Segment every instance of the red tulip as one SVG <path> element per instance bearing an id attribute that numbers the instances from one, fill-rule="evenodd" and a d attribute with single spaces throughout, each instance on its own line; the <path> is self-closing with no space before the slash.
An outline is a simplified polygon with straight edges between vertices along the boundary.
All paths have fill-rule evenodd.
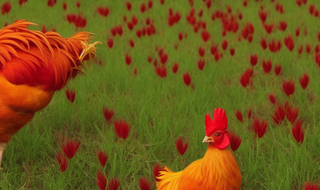
<path id="1" fill-rule="evenodd" d="M 261 47 L 265 50 L 267 47 L 267 43 L 265 39 L 266 38 L 262 38 L 260 42 Z"/>
<path id="2" fill-rule="evenodd" d="M 203 70 L 203 69 L 205 65 L 205 61 L 203 59 L 199 59 L 201 60 L 198 60 L 198 66 L 199 70 Z"/>
<path id="3" fill-rule="evenodd" d="M 250 58 L 250 63 L 253 67 L 254 66 L 256 65 L 258 60 L 258 56 L 255 54 L 256 55 L 251 55 Z"/>
<path id="4" fill-rule="evenodd" d="M 297 142 L 302 144 L 304 139 L 304 132 L 301 126 L 302 125 L 300 120 L 298 120 L 294 125 L 292 129 L 292 133 L 294 137 Z"/>
<path id="5" fill-rule="evenodd" d="M 177 63 L 175 63 L 172 68 L 173 73 L 177 73 L 179 66 Z"/>
<path id="6" fill-rule="evenodd" d="M 203 57 L 205 53 L 205 48 L 204 50 L 201 46 L 198 51 L 199 55 L 202 57 Z"/>
<path id="7" fill-rule="evenodd" d="M 208 31 L 204 30 L 203 32 L 202 30 L 201 36 L 204 41 L 205 42 L 206 42 L 210 39 L 210 35 Z"/>
<path id="8" fill-rule="evenodd" d="M 248 0 L 244 0 L 243 2 L 243 6 L 246 7 L 248 2 L 246 1 Z"/>
<path id="9" fill-rule="evenodd" d="M 284 21 L 280 21 L 279 25 L 279 29 L 283 31 L 285 31 L 287 27 L 287 23 Z"/>
<path id="10" fill-rule="evenodd" d="M 132 7 L 131 3 L 130 2 L 126 2 L 126 7 L 128 11 L 130 11 Z"/>
<path id="11" fill-rule="evenodd" d="M 151 9 L 153 5 L 153 1 L 151 0 L 149 0 L 148 3 L 148 8 Z"/>
<path id="12" fill-rule="evenodd" d="M 303 47 L 302 44 L 298 50 L 298 53 L 301 54 L 303 50 Z"/>
<path id="13" fill-rule="evenodd" d="M 287 101 L 285 105 L 285 110 L 286 116 L 288 120 L 292 125 L 297 118 L 299 113 L 299 108 L 295 108 L 289 105 Z"/>
<path id="14" fill-rule="evenodd" d="M 251 107 L 249 107 L 247 115 L 248 119 L 250 119 L 252 114 L 252 112 Z"/>
<path id="15" fill-rule="evenodd" d="M 28 1 L 29 0 L 19 0 L 19 4 L 20 6 Z"/>
<path id="16" fill-rule="evenodd" d="M 120 24 L 117 28 L 116 26 L 116 30 L 119 36 L 122 36 L 123 32 L 122 26 Z"/>
<path id="17" fill-rule="evenodd" d="M 129 41 L 129 45 L 133 48 L 134 46 L 134 42 L 131 38 Z"/>
<path id="18" fill-rule="evenodd" d="M 130 54 L 129 56 L 127 52 L 125 59 L 126 64 L 129 65 L 131 64 L 132 60 Z"/>
<path id="19" fill-rule="evenodd" d="M 263 59 L 262 64 L 265 74 L 267 74 L 271 71 L 272 65 L 271 60 L 266 61 L 264 60 Z"/>
<path id="20" fill-rule="evenodd" d="M 142 13 L 144 13 L 146 9 L 146 7 L 144 3 L 142 3 L 140 7 L 141 14 Z"/>
<path id="21" fill-rule="evenodd" d="M 108 47 L 111 49 L 113 46 L 113 39 L 111 38 L 110 37 L 107 41 Z"/>
<path id="22" fill-rule="evenodd" d="M 268 96 L 271 103 L 274 104 L 276 103 L 276 98 L 274 94 L 272 93 L 270 93 L 269 96 Z"/>
<path id="23" fill-rule="evenodd" d="M 275 123 L 279 125 L 280 125 L 283 120 L 284 120 L 285 116 L 285 111 L 282 105 L 278 104 L 277 107 L 278 108 L 274 111 L 274 115 L 272 117 Z"/>
<path id="24" fill-rule="evenodd" d="M 259 119 L 258 118 L 254 118 L 253 127 L 253 129 L 255 133 L 258 137 L 259 138 L 263 137 L 266 131 L 267 127 L 267 122 L 264 120 L 259 121 Z"/>
<path id="25" fill-rule="evenodd" d="M 136 66 L 134 69 L 134 76 L 135 74 L 136 76 L 138 71 Z"/>
<path id="26" fill-rule="evenodd" d="M 180 138 L 179 136 L 176 142 L 175 141 L 176 147 L 181 156 L 185 153 L 188 147 L 188 142 L 183 142 L 181 135 Z"/>
<path id="27" fill-rule="evenodd" d="M 167 71 L 165 66 L 160 66 L 162 67 L 158 66 L 154 69 L 156 70 L 156 74 L 162 78 L 166 78 L 167 74 Z M 155 61 L 156 63 L 156 58 Z"/>
<path id="28" fill-rule="evenodd" d="M 253 70 L 249 68 L 242 74 L 242 75 L 240 79 L 240 81 L 241 85 L 245 88 L 248 84 L 252 84 L 252 82 L 251 78 L 253 75 Z"/>
<path id="29" fill-rule="evenodd" d="M 106 189 L 107 181 L 106 177 L 99 171 L 97 171 L 97 182 L 96 180 L 97 185 L 100 190 L 104 190 Z"/>
<path id="30" fill-rule="evenodd" d="M 308 44 L 306 44 L 306 51 L 309 55 L 311 52 L 311 46 Z"/>
<path id="31" fill-rule="evenodd" d="M 236 151 L 238 149 L 240 145 L 242 140 L 241 137 L 237 136 L 234 132 L 232 132 L 228 133 L 228 134 L 230 141 L 230 146 L 233 151 Z"/>
<path id="32" fill-rule="evenodd" d="M 73 103 L 75 99 L 75 94 L 76 96 L 75 91 L 73 91 L 69 89 L 67 89 L 66 92 L 67 100 L 68 98 L 69 102 Z"/>
<path id="33" fill-rule="evenodd" d="M 160 0 L 160 3 L 163 5 L 165 1 L 164 0 Z"/>
<path id="34" fill-rule="evenodd" d="M 299 26 L 298 28 L 297 26 L 295 33 L 297 37 L 299 36 L 300 32 Z"/>
<path id="35" fill-rule="evenodd" d="M 294 47 L 294 42 L 291 36 L 289 36 L 285 38 L 284 41 L 285 44 L 289 51 L 292 51 Z"/>
<path id="36" fill-rule="evenodd" d="M 117 137 L 124 139 L 125 141 L 128 136 L 130 129 L 129 125 L 126 121 L 122 120 L 114 120 L 115 133 L 119 136 Z"/>
<path id="37" fill-rule="evenodd" d="M 64 12 L 67 8 L 67 3 L 65 2 L 62 3 L 63 7 Z M 20 2 L 20 1 L 19 0 L 19 2 Z"/>
<path id="38" fill-rule="evenodd" d="M 243 118 L 242 114 L 238 109 L 235 114 L 237 119 L 242 123 L 243 122 Z"/>
<path id="39" fill-rule="evenodd" d="M 289 96 L 293 94 L 295 90 L 294 82 L 292 80 L 286 81 L 284 80 L 282 85 L 283 89 L 283 90 L 287 96 Z"/>
<path id="40" fill-rule="evenodd" d="M 160 171 L 163 171 L 163 169 L 157 162 L 153 167 L 153 174 L 156 181 L 159 182 L 160 181 L 157 177 L 161 176 L 160 175 Z"/>
<path id="41" fill-rule="evenodd" d="M 67 169 L 68 165 L 67 161 L 65 157 L 62 152 L 59 152 L 56 156 L 56 158 L 59 164 L 60 168 L 60 169 L 62 173 Z"/>
<path id="42" fill-rule="evenodd" d="M 309 81 L 309 77 L 307 73 L 304 73 L 306 74 L 302 74 L 304 75 L 300 77 L 299 80 L 300 83 L 302 88 L 305 89 L 308 85 Z"/>
<path id="43" fill-rule="evenodd" d="M 191 78 L 188 72 L 186 72 L 183 76 L 183 80 L 186 86 L 189 86 L 191 82 Z"/>
<path id="44" fill-rule="evenodd" d="M 113 117 L 114 113 L 114 112 L 111 108 L 110 110 L 107 108 L 103 107 L 103 113 L 106 120 L 108 124 L 109 122 L 110 124 L 110 119 Z"/>
<path id="45" fill-rule="evenodd" d="M 120 184 L 119 180 L 116 178 L 112 178 L 109 183 L 107 189 L 108 190 L 117 190 L 119 188 Z"/>
<path id="46" fill-rule="evenodd" d="M 225 39 L 222 43 L 222 46 L 223 50 L 227 50 L 226 49 L 228 45 L 228 41 L 226 40 Z"/>
<path id="47" fill-rule="evenodd" d="M 309 181 L 307 181 L 304 185 L 303 190 L 319 190 L 319 187 L 318 182 L 316 182 L 313 184 Z"/>
<path id="48" fill-rule="evenodd" d="M 315 47 L 315 52 L 317 55 L 320 51 L 320 47 L 318 43 Z"/>
<path id="49" fill-rule="evenodd" d="M 180 41 L 183 39 L 183 34 L 180 32 L 179 31 L 178 37 Z"/>
<path id="50" fill-rule="evenodd" d="M 79 8 L 81 4 L 78 0 L 76 3 L 77 8 Z"/>
<path id="51" fill-rule="evenodd" d="M 309 13 L 312 15 L 314 13 L 315 7 L 312 3 L 309 7 Z"/>
<path id="52" fill-rule="evenodd" d="M 150 190 L 151 188 L 151 184 L 148 180 L 147 178 L 143 177 L 142 176 L 139 180 L 139 185 L 141 190 Z"/>
<path id="53" fill-rule="evenodd" d="M 98 7 L 97 10 L 100 15 L 104 17 L 107 17 L 110 11 L 108 7 L 102 8 L 104 7 Z"/>
<path id="54" fill-rule="evenodd" d="M 62 147 L 62 149 L 66 156 L 70 159 L 72 159 L 76 153 L 81 143 L 79 142 L 77 142 L 73 140 L 67 140 L 65 144 Z"/>
<path id="55" fill-rule="evenodd" d="M 282 73 L 282 66 L 280 65 L 275 65 L 275 69 L 274 70 L 276 75 L 281 75 Z"/>
<path id="56" fill-rule="evenodd" d="M 229 52 L 230 50 L 230 54 L 232 57 L 235 53 L 235 49 L 234 48 L 230 48 Z"/>
<path id="57" fill-rule="evenodd" d="M 267 12 L 260 9 L 259 13 L 258 13 L 260 20 L 264 23 L 266 20 L 267 16 Z"/>
<path id="58" fill-rule="evenodd" d="M 8 14 L 10 12 L 11 8 L 12 7 L 10 2 L 6 2 L 2 4 L 1 9 L 2 15 Z"/>
<path id="59" fill-rule="evenodd" d="M 162 64 L 166 64 L 166 63 L 168 59 L 168 55 L 165 53 L 163 53 L 160 57 L 160 61 Z"/>
<path id="60" fill-rule="evenodd" d="M 97 152 L 97 155 L 101 166 L 104 167 L 105 167 L 106 164 L 108 160 L 108 154 L 106 154 L 106 152 L 100 150 L 100 151 Z"/>
<path id="61" fill-rule="evenodd" d="M 57 0 L 48 0 L 47 3 L 48 6 L 51 7 L 52 7 L 56 4 Z"/>

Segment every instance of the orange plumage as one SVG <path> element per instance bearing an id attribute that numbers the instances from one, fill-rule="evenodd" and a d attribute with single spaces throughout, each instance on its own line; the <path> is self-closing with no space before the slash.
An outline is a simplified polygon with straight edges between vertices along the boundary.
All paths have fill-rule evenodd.
<path id="1" fill-rule="evenodd" d="M 157 189 L 160 190 L 239 190 L 241 187 L 241 183 L 242 177 L 237 163 L 231 151 L 227 147 L 230 143 L 227 131 L 226 132 L 227 124 L 227 118 L 224 110 L 219 108 L 214 110 L 214 117 L 212 121 L 209 115 L 206 116 L 206 135 L 203 142 L 208 142 L 209 144 L 208 148 L 203 158 L 193 162 L 181 172 L 173 172 L 165 166 L 164 171 L 161 171 L 158 179 L 160 180 L 157 184 Z"/>
<path id="2" fill-rule="evenodd" d="M 1 161 L 6 145 L 13 135 L 27 123 L 31 120 L 36 112 L 46 107 L 52 99 L 55 91 L 60 90 L 65 86 L 70 79 L 75 77 L 79 73 L 81 73 L 81 62 L 95 56 L 96 51 L 94 46 L 99 43 L 87 44 L 91 39 L 93 34 L 86 32 L 80 32 L 69 38 L 64 38 L 55 32 L 42 33 L 41 31 L 29 30 L 27 25 L 37 25 L 30 22 L 20 20 L 0 30 L 0 130 L 0 167 Z"/>

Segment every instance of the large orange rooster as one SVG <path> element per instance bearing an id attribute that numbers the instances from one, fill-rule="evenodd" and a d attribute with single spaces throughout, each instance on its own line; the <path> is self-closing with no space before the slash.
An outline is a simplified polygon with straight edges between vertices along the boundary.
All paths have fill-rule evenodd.
<path id="1" fill-rule="evenodd" d="M 55 32 L 42 33 L 41 31 L 29 30 L 27 25 L 37 25 L 23 20 L 20 20 L 0 30 L 0 165 L 7 144 L 11 137 L 27 123 L 31 120 L 36 112 L 46 107 L 52 99 L 54 92 L 62 89 L 70 79 L 75 77 L 79 72 L 81 75 L 82 62 L 96 55 L 95 45 L 101 42 L 96 42 L 92 44 L 87 44 L 93 34 L 86 32 L 80 32 L 69 38 L 64 38 Z"/>
<path id="2" fill-rule="evenodd" d="M 227 148 L 230 142 L 227 131 L 226 132 L 228 119 L 224 110 L 220 108 L 214 110 L 213 121 L 207 113 L 205 120 L 206 131 L 205 132 L 206 135 L 202 143 L 209 143 L 208 149 L 203 158 L 192 163 L 182 171 L 178 172 L 173 172 L 165 166 L 163 171 L 160 172 L 160 176 L 157 178 L 160 180 L 157 184 L 157 189 L 160 190 L 239 190 L 241 186 L 242 177 L 237 163 L 231 151 Z"/>

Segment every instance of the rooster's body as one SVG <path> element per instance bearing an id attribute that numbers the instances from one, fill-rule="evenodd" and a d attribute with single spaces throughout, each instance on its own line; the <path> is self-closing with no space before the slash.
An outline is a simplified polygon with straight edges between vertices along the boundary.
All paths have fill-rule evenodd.
<path id="1" fill-rule="evenodd" d="M 211 121 L 208 114 L 206 118 L 206 136 L 203 142 L 208 142 L 209 146 L 203 158 L 192 163 L 182 171 L 178 172 L 173 172 L 166 167 L 160 172 L 160 176 L 158 177 L 157 188 L 159 190 L 239 190 L 241 187 L 241 183 L 242 177 L 237 163 L 231 151 L 227 147 L 229 144 L 229 139 L 226 132 L 227 120 L 224 110 L 222 111 L 220 108 L 215 110 L 213 122 Z"/>
<path id="2" fill-rule="evenodd" d="M 48 105 L 52 98 L 55 91 L 60 90 L 65 86 L 70 79 L 75 77 L 77 73 L 81 73 L 81 62 L 95 55 L 95 46 L 97 42 L 89 45 L 88 42 L 91 38 L 92 34 L 87 32 L 80 32 L 69 38 L 64 38 L 55 32 L 51 32 L 43 33 L 39 31 L 28 30 L 28 25 L 36 25 L 26 21 L 18 21 L 13 24 L 3 28 L 0 31 L 0 167 L 1 161 L 6 145 L 13 135 L 32 119 L 35 113 Z"/>

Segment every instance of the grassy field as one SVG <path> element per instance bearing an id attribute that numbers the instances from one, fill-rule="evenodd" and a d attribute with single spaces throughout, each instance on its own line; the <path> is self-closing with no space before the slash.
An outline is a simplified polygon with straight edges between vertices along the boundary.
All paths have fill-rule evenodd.
<path id="1" fill-rule="evenodd" d="M 108 179 L 115 178 L 119 179 L 121 189 L 139 189 L 139 178 L 146 177 L 152 184 L 152 189 L 156 188 L 153 173 L 153 167 L 156 163 L 167 166 L 174 171 L 182 170 L 193 161 L 202 158 L 207 148 L 207 144 L 201 144 L 205 133 L 204 119 L 207 112 L 212 115 L 214 109 L 218 107 L 225 109 L 229 119 L 228 130 L 236 133 L 242 140 L 240 147 L 234 153 L 243 176 L 242 189 L 302 189 L 306 181 L 314 183 L 320 180 L 319 119 L 319 67 L 315 61 L 315 48 L 318 43 L 319 19 L 308 12 L 311 4 L 320 9 L 319 1 L 313 0 L 299 6 L 293 1 L 281 1 L 284 11 L 282 15 L 275 7 L 278 2 L 249 0 L 247 6 L 243 7 L 243 1 L 214 0 L 209 10 L 203 1 L 194 1 L 195 19 L 206 22 L 206 30 L 212 35 L 206 44 L 201 37 L 202 28 L 196 34 L 193 27 L 187 22 L 186 17 L 192 8 L 187 0 L 182 2 L 166 0 L 164 4 L 160 4 L 160 0 L 154 0 L 152 8 L 140 13 L 140 5 L 149 1 L 131 1 L 132 7 L 131 11 L 126 10 L 125 1 L 80 1 L 81 5 L 78 9 L 74 0 L 67 1 L 67 10 L 63 10 L 62 1 L 58 0 L 54 7 L 48 7 L 46 1 L 29 1 L 21 6 L 15 1 L 11 0 L 12 7 L 9 13 L 0 17 L 0 24 L 11 23 L 18 19 L 25 19 L 40 25 L 29 28 L 40 30 L 44 24 L 47 30 L 54 29 L 64 37 L 68 37 L 79 31 L 87 31 L 95 33 L 94 41 L 100 41 L 104 44 L 97 46 L 97 59 L 101 64 L 89 62 L 85 77 L 80 76 L 70 82 L 68 87 L 76 92 L 76 98 L 72 105 L 65 96 L 65 89 L 56 93 L 49 106 L 37 113 L 33 120 L 18 132 L 9 143 L 2 162 L 3 171 L 0 171 L 0 189 L 96 189 L 97 171 L 101 171 Z M 279 126 L 272 118 L 277 107 L 270 102 L 268 98 L 269 93 L 274 93 L 279 104 L 283 106 L 287 102 L 300 110 L 297 120 L 301 120 L 304 133 L 304 140 L 302 144 L 297 142 L 292 134 L 292 124 L 285 118 Z M 231 14 L 237 17 L 240 12 L 243 19 L 237 19 L 239 26 L 237 33 L 229 32 L 223 38 L 221 19 L 211 20 L 212 15 L 217 9 L 226 14 L 228 4 L 232 10 Z M 63 139 L 73 139 L 81 143 L 76 155 L 68 161 L 68 167 L 62 174 L 56 156 L 61 150 Z M 263 138 L 258 138 L 253 131 L 253 117 L 247 119 L 247 113 L 251 107 L 253 116 L 268 121 L 267 130 Z M 167 76 L 162 78 L 155 73 L 154 58 L 161 65 L 156 47 L 163 48 L 168 55 L 168 60 L 164 65 L 167 70 Z M 116 135 L 112 120 L 126 120 L 131 127 L 127 140 L 123 140 Z M 77 14 L 81 13 L 87 20 L 85 28 L 77 28 L 65 19 L 69 13 Z M 152 19 L 156 34 L 137 37 L 136 32 L 144 26 L 147 18 Z M 273 39 L 282 43 L 281 49 L 275 53 L 261 47 L 260 41 L 264 37 L 268 43 Z M 268 13 L 266 24 L 275 24 L 272 34 L 267 33 L 258 15 L 261 5 Z M 253 68 L 252 84 L 244 88 L 239 80 L 247 68 Z M 179 136 L 188 142 L 188 149 L 182 157 L 176 149 L 175 143 Z M 253 40 L 250 44 L 241 34 L 248 22 L 254 26 Z M 295 85 L 294 94 L 288 97 L 282 89 L 283 80 L 292 80 Z M 179 22 L 169 28 L 168 21 L 169 8 L 182 15 Z M 99 150 L 106 151 L 109 157 L 106 166 L 102 169 L 96 154 Z M 131 32 L 122 18 L 125 14 L 128 23 L 134 14 L 139 22 Z M 298 78 L 307 72 L 311 80 L 305 90 L 301 88 Z M 216 62 L 210 51 L 213 44 L 219 44 L 219 51 L 223 56 Z M 106 121 L 102 111 L 104 107 L 115 111 L 110 125 Z M 294 42 L 294 51 L 289 51 L 283 40 L 290 34 Z M 261 62 L 269 59 L 272 63 L 272 68 L 269 74 L 265 74 Z M 113 37 L 110 31 L 112 27 L 123 26 L 123 35 Z M 109 7 L 111 13 L 106 17 L 100 16 L 96 9 L 100 7 Z M 254 67 L 250 65 L 250 55 L 258 54 L 258 62 Z M 191 84 L 186 86 L 182 77 L 187 71 L 191 77 Z M 274 65 L 282 65 L 282 74 L 277 76 L 274 71 Z M 278 29 L 279 21 L 287 21 L 285 32 Z M 201 58 L 206 62 L 202 71 L 198 69 L 197 63 Z M 237 110 L 242 112 L 243 122 L 238 121 L 235 115 Z M 228 40 L 228 46 L 225 51 L 220 47 L 223 40 Z M 197 53 L 200 46 L 205 49 L 204 59 Z M 125 61 L 126 53 L 132 57 L 131 65 L 127 65 Z M 173 63 L 180 64 L 177 73 L 172 72 Z M 114 43 L 112 48 L 108 48 L 107 41 L 110 37 Z M 180 41 L 178 37 L 180 31 L 188 36 Z M 233 57 L 229 52 L 230 47 L 236 49 Z M 307 53 L 305 48 L 307 44 L 311 46 L 311 52 Z M 300 27 L 300 36 L 295 35 L 296 27 Z M 131 38 L 135 44 L 133 48 L 128 45 Z M 203 15 L 199 19 L 198 12 L 203 8 Z M 297 50 L 303 45 L 303 50 L 300 55 Z M 152 63 L 148 63 L 148 55 L 153 58 Z"/>

